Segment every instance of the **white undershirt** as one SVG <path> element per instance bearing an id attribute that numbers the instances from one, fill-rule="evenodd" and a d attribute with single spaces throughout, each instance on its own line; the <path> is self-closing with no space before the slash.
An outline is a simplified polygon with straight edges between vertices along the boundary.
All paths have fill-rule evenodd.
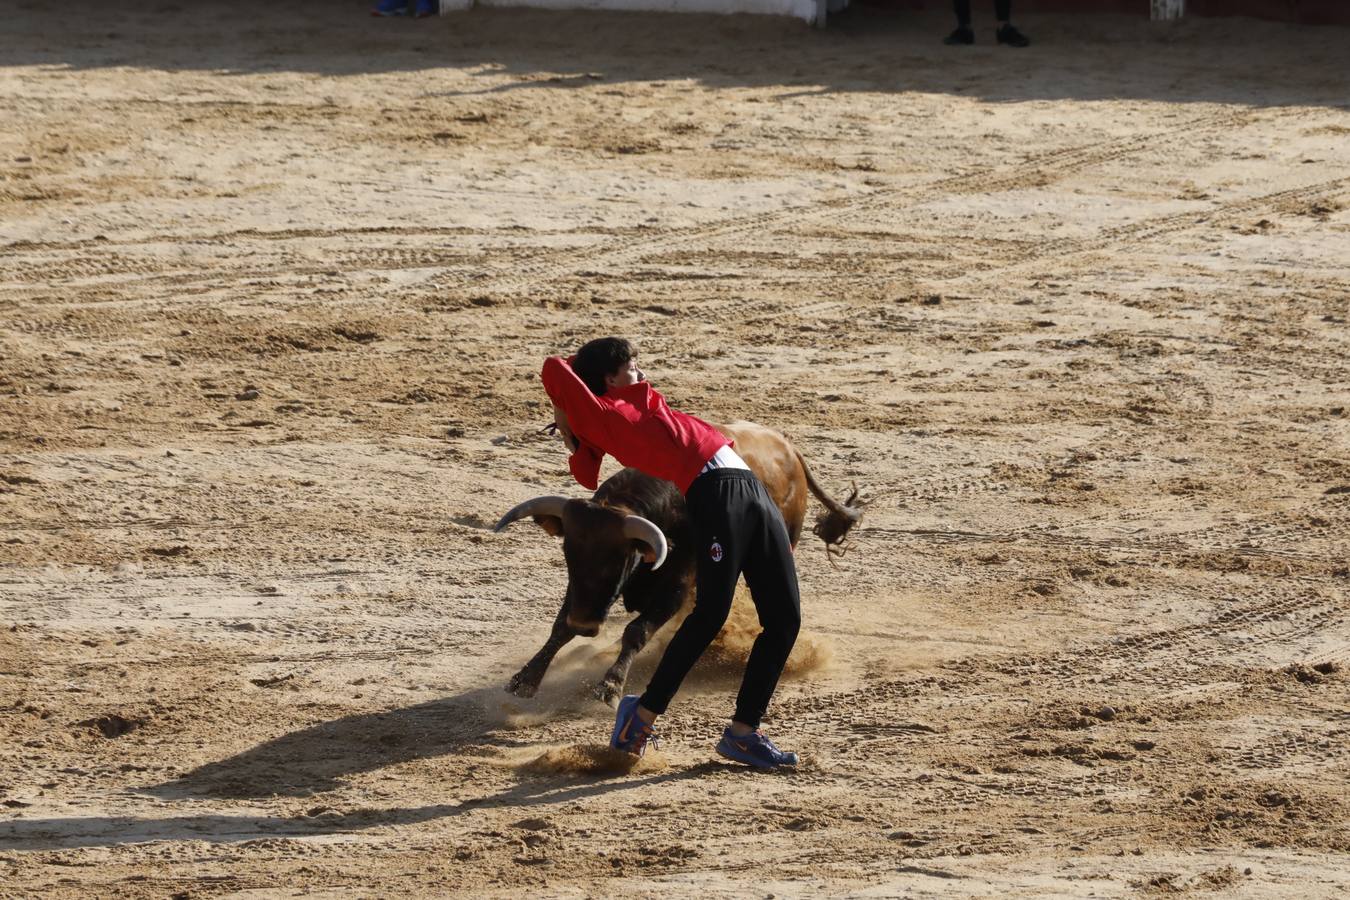
<path id="1" fill-rule="evenodd" d="M 715 469 L 738 469 L 749 470 L 749 466 L 744 461 L 733 449 L 731 445 L 725 445 L 712 456 L 701 470 L 699 475 Z"/>

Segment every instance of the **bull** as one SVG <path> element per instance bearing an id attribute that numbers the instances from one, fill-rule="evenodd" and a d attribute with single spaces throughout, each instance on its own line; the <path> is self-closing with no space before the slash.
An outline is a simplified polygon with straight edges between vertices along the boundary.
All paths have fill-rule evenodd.
<path id="1" fill-rule="evenodd" d="M 514 522 L 529 517 L 548 534 L 562 537 L 568 580 L 562 604 L 545 645 L 509 680 L 506 690 L 520 697 L 533 697 L 555 655 L 576 636 L 595 636 L 621 594 L 626 611 L 637 614 L 624 630 L 618 657 L 594 689 L 598 698 L 612 705 L 621 696 L 632 662 L 654 634 L 692 600 L 695 580 L 692 533 L 682 495 L 672 483 L 627 467 L 606 480 L 589 500 L 544 495 L 521 503 L 505 514 L 493 529 L 499 533 Z M 804 524 L 809 492 L 824 506 L 812 531 L 823 540 L 831 560 L 848 549 L 847 534 L 862 518 L 865 502 L 859 502 L 857 487 L 843 504 L 833 499 L 819 486 L 802 455 L 780 433 L 746 421 L 716 427 L 735 442 L 737 452 L 760 479 L 783 516 L 794 552 Z"/>

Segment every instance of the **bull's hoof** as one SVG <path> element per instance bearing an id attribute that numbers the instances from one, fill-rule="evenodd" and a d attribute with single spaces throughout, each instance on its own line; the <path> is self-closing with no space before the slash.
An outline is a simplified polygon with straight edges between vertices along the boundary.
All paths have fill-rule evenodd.
<path id="1" fill-rule="evenodd" d="M 517 675 L 513 676 L 506 686 L 506 691 L 516 696 L 527 699 L 535 696 L 539 686 L 538 682 L 524 677 L 522 673 L 518 673 Z"/>
<path id="2" fill-rule="evenodd" d="M 622 695 L 622 685 L 613 680 L 606 679 L 594 686 L 593 691 L 594 695 L 601 701 L 612 708 L 616 707 L 618 702 Z"/>

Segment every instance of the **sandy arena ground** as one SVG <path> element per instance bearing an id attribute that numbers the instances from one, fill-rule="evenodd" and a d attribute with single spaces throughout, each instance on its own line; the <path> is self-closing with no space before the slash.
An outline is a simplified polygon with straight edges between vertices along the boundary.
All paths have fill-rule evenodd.
<path id="1" fill-rule="evenodd" d="M 1159 28 L 1139 18 L 1025 16 L 1032 49 L 943 48 L 946 15 L 853 14 L 825 33 L 770 19 L 486 11 L 422 22 L 370 20 L 364 2 L 99 4 L 5 3 L 0 54 L 0 896 L 799 896 L 1344 896 L 1350 889 L 1350 84 L 1346 30 L 1215 19 Z M 837 494 L 855 478 L 876 501 L 838 572 L 811 538 L 798 555 L 805 611 L 802 651 L 765 727 L 807 757 L 799 773 L 758 776 L 711 754 L 739 676 L 732 634 L 664 721 L 664 746 L 631 771 L 596 771 L 612 713 L 587 695 L 623 622 L 567 653 L 532 701 L 501 690 L 546 635 L 566 581 L 558 543 L 529 524 L 491 534 L 498 515 L 536 493 L 575 494 L 536 373 L 543 357 L 610 331 L 630 335 L 671 403 L 717 421 L 744 417 L 786 430 Z"/>

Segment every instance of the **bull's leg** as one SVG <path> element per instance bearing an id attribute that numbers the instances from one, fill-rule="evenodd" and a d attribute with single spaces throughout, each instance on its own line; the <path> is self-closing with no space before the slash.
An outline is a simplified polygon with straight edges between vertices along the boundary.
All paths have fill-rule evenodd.
<path id="1" fill-rule="evenodd" d="M 629 623 L 623 634 L 620 655 L 595 688 L 596 697 L 613 707 L 622 695 L 624 686 L 633 661 L 655 632 L 671 618 L 672 613 L 656 614 L 643 613 Z"/>
<path id="2" fill-rule="evenodd" d="M 555 620 L 550 636 L 542 647 L 508 683 L 506 690 L 518 696 L 526 698 L 534 696 L 549 666 L 560 649 L 577 635 L 566 623 L 567 608 L 565 604 Z"/>

